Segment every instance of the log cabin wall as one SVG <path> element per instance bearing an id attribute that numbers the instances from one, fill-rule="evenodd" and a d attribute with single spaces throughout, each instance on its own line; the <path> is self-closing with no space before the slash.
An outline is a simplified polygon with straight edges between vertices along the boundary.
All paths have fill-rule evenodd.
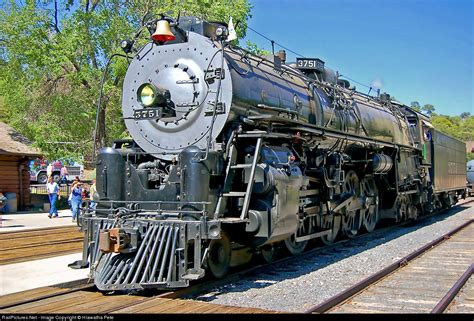
<path id="1" fill-rule="evenodd" d="M 30 205 L 30 179 L 28 163 L 29 158 L 19 155 L 0 155 L 0 192 L 4 193 L 9 192 L 17 193 L 18 210 L 23 210 Z M 22 169 L 20 173 L 20 167 L 22 164 Z"/>

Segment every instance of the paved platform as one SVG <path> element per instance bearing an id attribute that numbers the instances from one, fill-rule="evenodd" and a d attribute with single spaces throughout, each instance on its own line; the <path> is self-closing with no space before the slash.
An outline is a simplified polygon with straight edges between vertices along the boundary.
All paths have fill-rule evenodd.
<path id="1" fill-rule="evenodd" d="M 87 277 L 89 269 L 74 270 L 68 267 L 69 264 L 82 258 L 82 253 L 75 253 L 66 255 L 0 266 L 0 295 L 12 293 L 55 284 L 83 279 Z M 47 212 L 20 212 L 13 214 L 0 214 L 0 233 L 29 230 L 43 228 L 69 226 L 77 226 L 75 222 L 72 222 L 72 212 L 68 209 L 58 211 L 59 217 L 50 219 Z"/>
<path id="2" fill-rule="evenodd" d="M 83 269 L 77 270 L 69 268 L 67 265 L 82 258 L 81 252 L 67 255 L 19 263 L 0 266 L 0 295 L 4 295 L 36 288 L 46 286 L 87 278 L 89 269 Z"/>
<path id="3" fill-rule="evenodd" d="M 63 210 L 58 211 L 59 218 L 48 218 L 48 212 L 20 212 L 13 214 L 0 214 L 0 233 L 5 232 L 19 231 L 31 229 L 46 228 L 50 227 L 67 226 L 72 226 L 77 224 L 71 221 L 72 219 L 72 215 L 71 210 L 67 209 Z"/>

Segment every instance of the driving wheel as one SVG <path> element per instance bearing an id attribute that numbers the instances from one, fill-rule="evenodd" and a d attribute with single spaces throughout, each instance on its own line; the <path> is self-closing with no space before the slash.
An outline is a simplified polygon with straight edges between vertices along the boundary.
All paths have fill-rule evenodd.
<path id="1" fill-rule="evenodd" d="M 348 238 L 352 238 L 356 236 L 362 224 L 361 215 L 360 210 L 347 210 L 347 208 L 343 211 L 342 222 L 342 231 Z M 342 188 L 342 192 L 352 194 L 358 197 L 361 195 L 361 191 L 359 179 L 355 171 L 352 170 L 347 172 Z"/>
<path id="2" fill-rule="evenodd" d="M 364 207 L 361 211 L 362 215 L 362 223 L 366 231 L 370 233 L 374 230 L 377 223 L 379 219 L 379 211 L 378 207 L 379 203 L 378 192 L 373 178 L 369 176 L 364 178 L 361 183 L 362 191 L 363 194 L 366 198 L 366 203 Z"/>
<path id="3" fill-rule="evenodd" d="M 302 253 L 306 247 L 308 243 L 308 240 L 307 240 L 300 242 L 296 242 L 296 237 L 307 235 L 311 233 L 309 224 L 311 220 L 302 220 L 304 221 L 300 221 L 298 229 L 296 233 L 292 235 L 288 238 L 284 240 L 285 247 L 288 252 L 293 255 L 297 255 Z"/>
<path id="4" fill-rule="evenodd" d="M 337 236 L 340 229 L 340 216 L 337 216 L 332 214 L 330 215 L 324 215 L 322 219 L 322 222 L 321 227 L 326 230 L 328 229 L 331 230 L 329 234 L 322 236 L 321 239 L 324 244 L 329 245 L 333 243 L 336 239 Z"/>

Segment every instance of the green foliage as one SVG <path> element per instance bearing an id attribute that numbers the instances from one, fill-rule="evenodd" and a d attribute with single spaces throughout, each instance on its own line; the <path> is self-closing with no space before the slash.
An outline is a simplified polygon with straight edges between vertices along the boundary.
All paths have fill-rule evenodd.
<path id="1" fill-rule="evenodd" d="M 453 116 L 441 115 L 433 114 L 430 119 L 434 127 L 442 132 L 452 136 L 461 140 L 465 142 L 470 141 L 474 141 L 474 116 L 471 116 L 470 113 L 463 113 L 459 116 Z M 474 159 L 474 153 L 470 152 L 467 152 L 467 161 Z"/>
<path id="2" fill-rule="evenodd" d="M 435 107 L 430 104 L 426 104 L 421 107 L 420 103 L 417 101 L 412 102 L 409 106 L 419 112 L 423 113 L 429 117 L 432 124 L 438 130 L 465 142 L 470 141 L 474 141 L 474 116 L 469 112 L 464 112 L 457 116 L 439 115 L 435 113 Z M 474 153 L 470 152 L 467 152 L 467 161 L 474 159 Z"/>
<path id="3" fill-rule="evenodd" d="M 474 116 L 470 116 L 463 119 L 459 116 L 433 115 L 431 118 L 431 122 L 435 128 L 447 134 L 457 138 L 464 141 L 470 141 L 474 140 Z"/>
<path id="4" fill-rule="evenodd" d="M 418 101 L 415 101 L 410 103 L 410 107 L 418 112 L 421 112 L 421 107 Z"/>
<path id="5" fill-rule="evenodd" d="M 96 108 L 100 81 L 107 59 L 112 53 L 122 53 L 119 47 L 120 40 L 130 38 L 140 25 L 146 13 L 158 14 L 163 13 L 176 17 L 180 9 L 182 15 L 196 15 L 210 20 L 227 22 L 232 14 L 234 23 L 238 23 L 236 30 L 240 37 L 244 37 L 251 7 L 247 0 L 185 0 L 181 1 L 167 0 L 60 0 L 25 1 L 7 0 L 0 5 L 0 94 L 0 117 L 30 139 L 50 158 L 85 156 L 86 160 L 91 160 Z M 98 135 L 101 146 L 111 143 L 112 139 L 127 136 L 121 113 L 121 85 L 128 64 L 125 59 L 114 59 L 109 68 L 105 83 L 102 110 L 100 114 Z M 148 37 L 145 31 L 143 37 Z"/>
<path id="6" fill-rule="evenodd" d="M 433 105 L 429 104 L 425 104 L 421 109 L 426 115 L 430 117 L 434 112 L 435 111 L 435 107 Z"/>
<path id="7" fill-rule="evenodd" d="M 256 43 L 252 42 L 249 40 L 247 40 L 246 45 L 246 49 L 253 54 L 260 56 L 266 56 L 271 54 L 271 52 L 267 50 L 259 48 Z"/>
<path id="8" fill-rule="evenodd" d="M 470 117 L 471 115 L 471 113 L 469 112 L 462 112 L 460 116 L 462 120 L 464 120 Z"/>

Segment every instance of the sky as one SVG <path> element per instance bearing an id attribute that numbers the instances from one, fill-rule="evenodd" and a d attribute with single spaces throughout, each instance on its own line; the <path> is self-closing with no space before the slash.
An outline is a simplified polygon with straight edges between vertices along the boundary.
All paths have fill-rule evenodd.
<path id="1" fill-rule="evenodd" d="M 408 105 L 415 100 L 421 105 L 430 104 L 435 105 L 436 113 L 454 116 L 466 112 L 474 113 L 474 69 L 474 0 L 250 0 L 253 6 L 252 17 L 248 22 L 249 26 L 265 36 L 306 57 L 316 57 L 322 59 L 329 68 L 339 71 L 339 73 L 368 86 L 381 86 L 381 92 L 387 92 L 399 101 Z M 243 44 L 248 39 L 260 47 L 272 51 L 270 42 L 248 29 Z M 367 93 L 369 88 L 354 83 L 358 91 Z M 287 62 L 295 61 L 295 55 L 287 51 Z M 281 49 L 276 44 L 275 52 Z"/>

